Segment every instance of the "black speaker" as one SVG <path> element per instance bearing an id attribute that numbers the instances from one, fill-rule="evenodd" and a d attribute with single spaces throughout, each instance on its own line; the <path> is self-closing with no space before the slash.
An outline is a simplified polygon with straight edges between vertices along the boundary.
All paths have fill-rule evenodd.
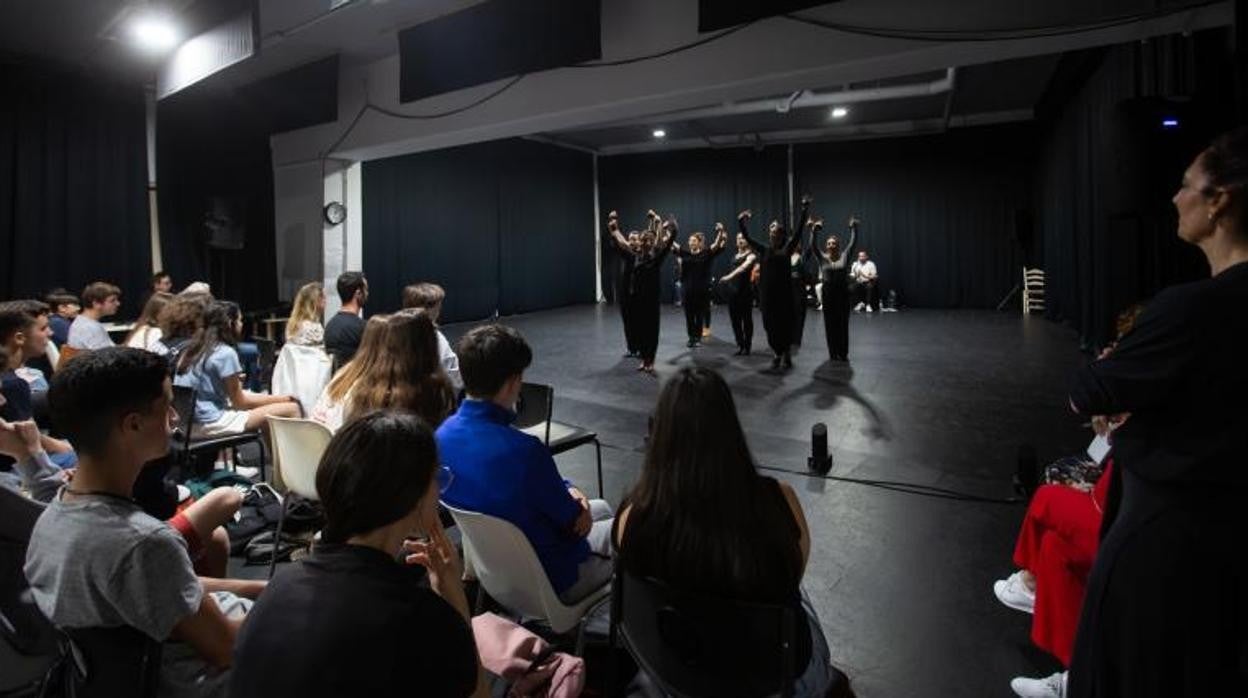
<path id="1" fill-rule="evenodd" d="M 206 209 L 203 220 L 206 245 L 214 249 L 239 250 L 244 248 L 246 235 L 245 216 L 245 209 L 240 201 L 226 197 L 212 197 Z"/>

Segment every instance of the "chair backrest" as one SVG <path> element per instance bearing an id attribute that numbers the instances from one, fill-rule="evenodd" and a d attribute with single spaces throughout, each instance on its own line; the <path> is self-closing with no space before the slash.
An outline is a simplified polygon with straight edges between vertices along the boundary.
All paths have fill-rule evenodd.
<path id="1" fill-rule="evenodd" d="M 273 447 L 274 472 L 280 474 L 280 482 L 288 490 L 307 499 L 319 500 L 316 488 L 316 473 L 319 461 L 332 437 L 332 433 L 324 425 L 308 419 L 275 417 L 270 416 L 268 420 Z"/>
<path id="2" fill-rule="evenodd" d="M 548 385 L 524 382 L 521 387 L 521 391 L 517 407 L 517 416 L 512 425 L 518 429 L 524 429 L 545 423 L 546 425 L 544 441 L 549 444 L 549 428 L 553 407 L 553 388 Z"/>
<path id="3" fill-rule="evenodd" d="M 195 389 L 190 387 L 174 385 L 172 405 L 178 419 L 178 430 L 183 436 L 183 440 L 189 440 L 193 423 L 195 411 Z"/>
<path id="4" fill-rule="evenodd" d="M 159 681 L 162 648 L 161 643 L 130 627 L 123 626 L 107 628 L 62 628 L 67 640 L 67 650 L 71 660 L 67 662 L 66 683 L 74 687 L 66 694 L 77 698 L 111 698 L 118 696 L 152 697 L 156 695 Z"/>
<path id="5" fill-rule="evenodd" d="M 575 626 L 579 616 L 559 600 L 529 541 L 519 529 L 508 521 L 481 513 L 457 509 L 444 503 L 461 531 L 465 558 L 469 560 L 480 584 L 491 597 L 511 610 L 525 615 L 546 619 L 557 633 L 565 632 Z"/>
<path id="6" fill-rule="evenodd" d="M 0 667 L 0 694 L 40 684 L 47 671 L 60 659 L 56 630 L 35 604 L 29 593 L 29 587 L 23 569 L 31 532 L 44 506 L 7 487 L 0 486 Z"/>
<path id="7" fill-rule="evenodd" d="M 87 350 L 75 348 L 67 344 L 59 348 L 59 358 L 55 366 L 55 370 L 60 371 L 74 356 Z"/>
<path id="8" fill-rule="evenodd" d="M 252 337 L 251 341 L 256 344 L 259 355 L 257 363 L 258 378 L 259 384 L 266 389 L 270 387 L 277 354 L 276 344 L 273 340 L 262 337 Z"/>
<path id="9" fill-rule="evenodd" d="M 688 696 L 738 696 L 791 695 L 796 672 L 794 665 L 795 611 L 791 606 L 746 602 L 675 590 L 656 580 L 635 576 L 617 564 L 612 593 L 612 636 L 622 640 L 639 665 L 669 694 Z"/>

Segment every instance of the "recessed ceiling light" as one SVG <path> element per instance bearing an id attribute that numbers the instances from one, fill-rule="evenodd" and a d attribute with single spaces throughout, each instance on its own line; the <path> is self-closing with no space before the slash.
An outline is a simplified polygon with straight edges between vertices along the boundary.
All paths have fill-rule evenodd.
<path id="1" fill-rule="evenodd" d="M 654 129 L 653 134 L 654 138 L 660 139 L 666 137 L 666 131 L 663 129 Z"/>
<path id="2" fill-rule="evenodd" d="M 135 42 L 143 49 L 153 52 L 163 52 L 171 49 L 178 43 L 178 33 L 172 22 L 168 18 L 157 16 L 144 16 L 134 20 L 130 27 L 130 33 Z"/>
<path id="3" fill-rule="evenodd" d="M 834 107 L 831 111 L 831 118 L 838 119 L 846 117 L 848 114 L 848 109 L 844 107 Z"/>

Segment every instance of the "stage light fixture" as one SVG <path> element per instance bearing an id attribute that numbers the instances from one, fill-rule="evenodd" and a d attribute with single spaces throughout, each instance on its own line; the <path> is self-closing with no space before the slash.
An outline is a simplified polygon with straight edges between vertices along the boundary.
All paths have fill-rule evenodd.
<path id="1" fill-rule="evenodd" d="M 1164 118 L 1161 123 L 1163 128 L 1171 129 L 1179 127 L 1179 120 L 1176 118 Z"/>
<path id="2" fill-rule="evenodd" d="M 175 47 L 178 42 L 178 32 L 174 25 L 168 18 L 154 15 L 149 15 L 136 18 L 130 25 L 130 35 L 140 48 L 153 53 L 162 53 L 170 50 Z"/>
<path id="3" fill-rule="evenodd" d="M 657 139 L 663 139 L 666 135 L 666 130 L 659 128 L 661 129 L 653 129 L 653 137 Z"/>
<path id="4" fill-rule="evenodd" d="M 839 107 L 834 107 L 831 111 L 831 118 L 838 119 L 845 118 L 848 114 L 848 109 L 845 107 L 841 107 L 837 106 Z"/>

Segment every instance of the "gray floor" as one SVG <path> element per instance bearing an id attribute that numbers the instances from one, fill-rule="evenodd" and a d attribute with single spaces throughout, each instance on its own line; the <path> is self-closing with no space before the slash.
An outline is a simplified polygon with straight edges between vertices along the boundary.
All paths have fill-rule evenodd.
<path id="1" fill-rule="evenodd" d="M 555 386 L 555 418 L 593 428 L 601 434 L 607 498 L 615 503 L 634 481 L 641 465 L 644 431 L 662 378 L 690 361 L 718 369 L 731 383 L 754 455 L 761 464 L 799 472 L 778 475 L 798 489 L 812 530 L 813 550 L 804 583 L 819 612 L 836 663 L 849 674 L 862 697 L 1009 696 L 1008 679 L 1019 674 L 1048 675 L 1057 664 L 1029 646 L 1029 617 L 1001 606 L 991 593 L 991 582 L 1009 572 L 1013 543 L 1023 506 L 945 500 L 803 477 L 812 423 L 826 422 L 834 458 L 833 475 L 914 482 L 991 497 L 1009 497 L 1019 444 L 1034 444 L 1042 462 L 1080 450 L 1089 437 L 1066 407 L 1065 389 L 1080 360 L 1073 333 L 1040 318 L 978 311 L 912 311 L 851 317 L 851 366 L 828 365 L 819 313 L 808 314 L 804 346 L 788 374 L 771 374 L 761 326 L 756 331 L 754 356 L 736 358 L 725 309 L 714 310 L 714 338 L 692 353 L 686 347 L 680 309 L 664 307 L 657 379 L 635 372 L 635 360 L 621 358 L 623 343 L 618 315 L 612 306 L 581 306 L 504 319 L 522 331 L 534 348 L 535 360 L 525 379 Z M 589 493 L 595 488 L 593 448 L 584 448 L 558 457 L 563 473 Z M 446 327 L 452 341 L 470 324 Z"/>

